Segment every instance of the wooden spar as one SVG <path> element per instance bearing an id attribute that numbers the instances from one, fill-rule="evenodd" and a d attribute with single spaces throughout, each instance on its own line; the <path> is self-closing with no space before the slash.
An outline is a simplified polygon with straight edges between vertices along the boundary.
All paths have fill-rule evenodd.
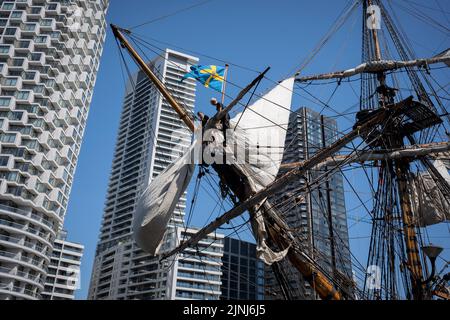
<path id="1" fill-rule="evenodd" d="M 215 118 L 220 119 L 227 113 L 229 113 L 232 109 L 232 108 L 236 106 L 249 91 L 261 80 L 270 69 L 270 67 L 267 67 L 261 74 L 252 81 L 249 85 L 245 87 L 231 103 L 215 116 Z"/>
<path id="2" fill-rule="evenodd" d="M 430 65 L 440 63 L 450 63 L 450 56 L 443 56 L 439 57 L 435 57 L 427 59 L 419 59 L 407 61 L 396 61 L 388 60 L 374 61 L 366 63 L 361 64 L 351 69 L 322 74 L 313 75 L 295 78 L 297 82 L 304 82 L 308 81 L 321 80 L 342 79 L 352 77 L 352 76 L 364 73 L 377 73 L 383 71 L 387 71 L 394 70 L 402 68 L 411 67 L 427 67 Z"/>
<path id="3" fill-rule="evenodd" d="M 162 260 L 181 252 L 187 248 L 195 245 L 209 234 L 213 232 L 219 227 L 240 215 L 250 208 L 254 206 L 283 188 L 291 182 L 300 177 L 320 163 L 343 148 L 350 142 L 386 118 L 388 113 L 397 111 L 412 99 L 411 98 L 397 104 L 390 106 L 374 117 L 350 132 L 326 148 L 322 150 L 304 162 L 303 166 L 290 171 L 283 176 L 277 179 L 271 184 L 262 190 L 224 214 L 199 231 L 189 239 L 181 244 L 175 249 L 162 255 Z"/>
<path id="4" fill-rule="evenodd" d="M 411 200 L 410 191 L 408 187 L 408 181 L 409 163 L 404 161 L 398 161 L 395 165 L 396 172 L 401 204 L 403 225 L 405 244 L 407 249 L 408 269 L 411 273 L 412 288 L 412 292 L 414 300 L 423 300 L 425 295 L 424 289 L 426 288 L 423 279 L 423 274 L 418 245 L 414 221 L 414 217 L 411 206 Z"/>
<path id="5" fill-rule="evenodd" d="M 229 66 L 227 63 L 225 66 L 224 79 L 222 92 L 222 96 L 221 101 L 222 105 L 223 105 L 225 101 L 226 91 L 226 87 L 229 74 Z"/>
<path id="6" fill-rule="evenodd" d="M 327 279 L 323 273 L 314 266 L 314 264 L 309 261 L 311 259 L 303 252 L 298 252 L 294 249 L 288 250 L 287 257 L 291 263 L 303 276 L 311 285 L 319 296 L 324 300 L 342 300 L 342 296 L 340 292 L 336 290 L 333 284 Z M 272 217 L 275 221 L 275 225 L 268 225 L 267 229 L 269 236 L 278 247 L 283 250 L 292 246 L 293 240 L 282 236 L 285 235 L 291 235 L 288 226 L 278 217 Z"/>
<path id="7" fill-rule="evenodd" d="M 193 120 L 189 116 L 185 109 L 181 106 L 178 103 L 174 98 L 168 91 L 160 80 L 153 72 L 147 64 L 140 56 L 121 32 L 126 31 L 113 24 L 110 24 L 114 35 L 120 42 L 123 47 L 126 48 L 134 60 L 145 74 L 146 74 L 161 93 L 166 100 L 177 113 L 181 119 L 192 132 L 196 131 L 195 130 L 195 126 Z"/>
<path id="8" fill-rule="evenodd" d="M 445 300 L 450 300 L 450 294 L 447 294 L 449 293 L 442 291 L 436 290 L 432 292 L 433 295 Z"/>
<path id="9" fill-rule="evenodd" d="M 339 155 L 328 158 L 313 168 L 313 170 L 319 170 L 327 166 L 337 166 L 344 162 L 348 164 L 353 163 L 360 163 L 368 161 L 381 161 L 391 159 L 410 158 L 414 159 L 419 157 L 436 155 L 437 159 L 439 154 L 450 150 L 450 142 L 438 142 L 440 143 L 422 144 L 402 148 L 387 150 L 374 150 L 362 152 L 360 153 L 352 159 L 348 159 L 348 157 L 344 155 Z M 282 169 L 293 169 L 302 166 L 304 162 L 296 162 L 294 163 L 288 163 L 280 165 Z"/>

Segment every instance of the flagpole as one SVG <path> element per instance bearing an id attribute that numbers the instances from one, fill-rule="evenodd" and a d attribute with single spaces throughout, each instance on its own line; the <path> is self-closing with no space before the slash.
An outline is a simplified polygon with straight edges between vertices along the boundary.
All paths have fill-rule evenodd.
<path id="1" fill-rule="evenodd" d="M 224 80 L 222 93 L 222 97 L 221 102 L 223 106 L 225 101 L 226 88 L 227 80 L 229 69 L 229 65 L 227 64 L 225 65 Z"/>

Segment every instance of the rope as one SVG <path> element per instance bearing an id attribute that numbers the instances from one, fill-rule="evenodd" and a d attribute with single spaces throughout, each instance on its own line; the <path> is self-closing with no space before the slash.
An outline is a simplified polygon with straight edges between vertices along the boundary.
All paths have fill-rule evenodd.
<path id="1" fill-rule="evenodd" d="M 206 4 L 212 1 L 213 0 L 205 0 L 207 1 L 200 2 L 195 4 L 178 10 L 168 14 L 158 17 L 148 21 L 129 28 L 129 30 L 131 30 L 159 21 L 169 18 L 192 9 Z"/>

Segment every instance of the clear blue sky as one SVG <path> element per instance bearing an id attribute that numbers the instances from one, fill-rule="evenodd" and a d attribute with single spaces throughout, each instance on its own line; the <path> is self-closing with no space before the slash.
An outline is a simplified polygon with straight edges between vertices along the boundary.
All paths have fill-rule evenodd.
<path id="1" fill-rule="evenodd" d="M 330 27 L 347 2 L 322 0 L 310 1 L 287 0 L 275 1 L 247 0 L 216 0 L 196 8 L 134 30 L 137 34 L 167 42 L 171 46 L 153 42 L 157 46 L 182 50 L 172 45 L 256 70 L 263 70 L 268 66 L 272 67 L 269 77 L 274 80 L 280 80 L 294 70 L 311 51 Z M 82 147 L 67 214 L 65 227 L 69 232 L 69 239 L 85 245 L 85 253 L 82 263 L 82 278 L 81 289 L 77 293 L 77 299 L 84 299 L 87 294 L 95 249 L 97 242 L 121 110 L 124 86 L 118 53 L 112 34 L 109 30 L 107 38 L 90 112 L 87 129 Z M 304 71 L 305 74 L 338 70 L 357 65 L 361 59 L 361 9 L 357 10 L 318 56 Z M 126 1 L 112 0 L 107 18 L 108 23 L 113 23 L 128 28 L 165 15 L 199 2 L 191 0 L 150 1 L 146 0 L 130 0 Z M 394 8 L 406 32 L 414 38 L 412 43 L 418 56 L 429 56 L 449 47 L 450 41 L 447 35 L 405 13 L 401 7 L 406 1 L 397 0 Z M 351 248 L 364 264 L 368 241 L 366 237 L 370 234 L 369 226 L 359 223 L 350 228 Z M 344 112 L 358 101 L 353 91 L 349 88 L 338 91 L 329 103 L 339 112 Z M 448 27 L 449 19 L 436 10 L 440 5 L 446 12 L 450 12 L 449 1 L 437 0 L 416 7 Z M 233 66 L 230 71 L 230 80 L 244 87 L 256 74 Z M 201 218 L 193 222 L 202 226 L 213 205 L 207 195 L 202 194 L 205 198 L 195 214 Z M 334 89 L 334 85 L 307 89 L 326 102 Z M 196 106 L 204 111 L 212 92 L 199 87 Z M 305 99 L 305 93 L 294 97 L 294 108 L 305 105 L 321 112 L 322 107 Z M 348 177 L 357 186 L 362 198 L 367 200 L 367 186 L 360 183 L 360 173 L 356 172 Z M 346 189 L 348 210 L 357 206 L 359 202 L 349 188 Z M 200 56 L 202 64 L 222 64 L 216 60 Z M 366 211 L 362 207 L 351 212 L 352 216 L 364 216 Z M 339 124 L 342 131 L 351 126 L 351 122 L 340 119 Z M 448 75 L 440 74 L 441 85 L 449 82 Z M 262 84 L 260 91 L 269 88 L 272 84 L 267 81 Z M 337 116 L 332 110 L 326 109 L 322 113 L 331 116 Z M 239 89 L 230 85 L 229 94 L 234 95 Z M 441 243 L 448 249 L 448 239 L 442 239 Z M 355 221 L 349 220 L 349 226 Z"/>

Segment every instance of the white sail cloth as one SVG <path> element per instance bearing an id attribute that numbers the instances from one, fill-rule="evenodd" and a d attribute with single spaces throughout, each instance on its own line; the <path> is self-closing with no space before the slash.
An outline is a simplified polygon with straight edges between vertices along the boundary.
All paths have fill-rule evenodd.
<path id="1" fill-rule="evenodd" d="M 235 136 L 238 147 L 245 145 L 250 154 L 249 161 L 245 163 L 238 162 L 236 166 L 247 179 L 253 193 L 259 192 L 276 179 L 282 160 L 291 107 L 294 78 L 290 78 L 285 80 L 258 100 L 246 110 L 231 120 L 233 127 L 239 121 Z M 267 231 L 265 227 L 264 218 L 273 208 L 267 201 L 263 200 L 260 204 L 251 209 L 253 231 L 257 241 L 257 256 L 269 266 L 285 257 L 289 248 L 281 252 L 273 252 L 266 243 Z"/>
<path id="2" fill-rule="evenodd" d="M 180 198 L 186 190 L 192 177 L 195 168 L 192 156 L 198 142 L 194 142 L 188 151 L 181 157 L 166 168 L 161 174 L 154 178 L 139 199 L 134 216 L 133 223 L 133 228 L 134 238 L 139 247 L 148 253 L 154 255 L 158 253 L 160 247 L 169 222 L 176 208 L 176 206 Z"/>
<path id="3" fill-rule="evenodd" d="M 269 153 L 274 165 L 272 170 L 277 173 L 281 164 L 291 109 L 292 98 L 294 82 L 295 78 L 288 78 L 275 87 L 249 107 L 242 113 L 237 114 L 230 122 L 235 125 L 238 123 L 238 129 L 244 131 L 246 136 L 255 146 L 258 145 L 263 152 Z"/>
<path id="4" fill-rule="evenodd" d="M 432 177 L 428 172 L 424 172 L 413 177 L 411 185 L 412 187 L 412 201 L 415 213 L 416 213 L 416 223 L 421 227 L 429 226 L 447 221 L 450 221 L 450 201 L 449 197 L 441 192 Z M 436 160 L 434 165 L 445 180 L 450 184 L 450 176 L 446 167 L 440 160 Z"/>
<path id="5" fill-rule="evenodd" d="M 236 130 L 232 135 L 227 135 L 227 138 L 225 151 L 227 155 L 227 165 L 233 168 L 234 173 L 243 178 L 245 187 L 245 193 L 249 196 L 261 190 L 274 181 L 277 175 L 279 166 L 269 155 L 259 149 L 255 143 L 249 139 L 244 131 L 240 130 Z M 275 252 L 269 248 L 266 242 L 268 234 L 265 226 L 264 219 L 269 214 L 272 209 L 270 204 L 265 199 L 249 209 L 253 233 L 257 241 L 257 257 L 269 265 L 281 260 L 286 256 L 288 249 L 280 252 Z M 211 130 L 209 137 L 213 138 L 208 146 L 217 159 L 223 159 L 224 155 L 223 150 L 223 134 L 221 130 Z M 244 154 L 246 159 L 243 162 Z"/>

